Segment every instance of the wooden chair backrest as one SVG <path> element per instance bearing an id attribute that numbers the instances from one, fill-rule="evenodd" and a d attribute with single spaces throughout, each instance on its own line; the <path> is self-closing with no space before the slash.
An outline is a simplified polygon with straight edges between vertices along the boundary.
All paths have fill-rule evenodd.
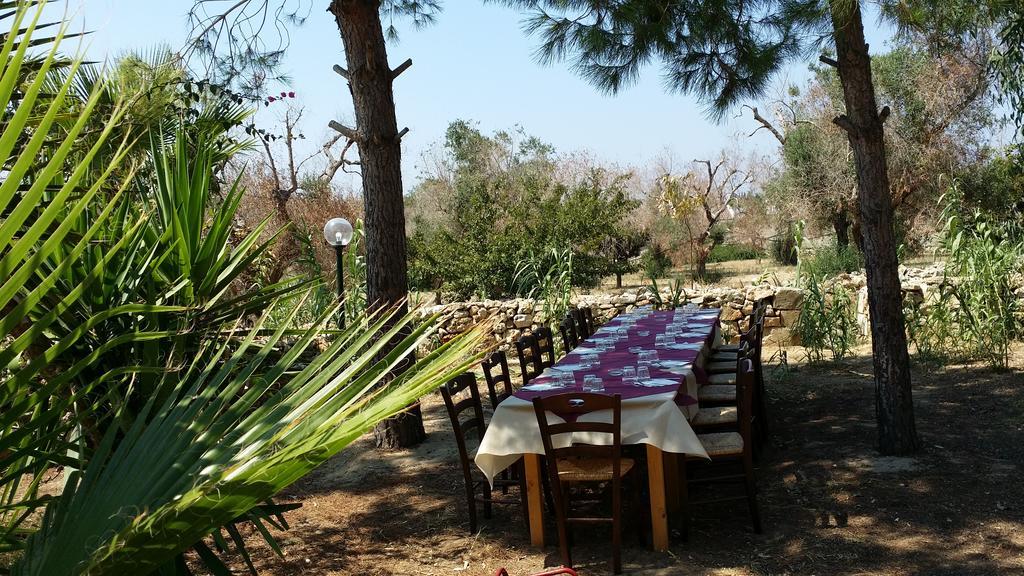
<path id="1" fill-rule="evenodd" d="M 533 403 L 549 466 L 554 465 L 554 477 L 557 477 L 557 458 L 573 457 L 604 458 L 614 459 L 614 477 L 618 477 L 621 454 L 621 396 L 580 392 L 578 393 L 567 393 L 535 398 Z M 564 447 L 555 447 L 553 437 L 563 434 L 571 434 L 577 432 L 608 434 L 611 438 L 611 443 L 607 445 L 595 445 L 575 444 Z M 601 422 L 581 421 L 580 416 L 603 410 L 612 410 L 612 422 Z M 549 423 L 547 415 L 550 412 L 566 420 L 561 423 Z"/>
<path id="2" fill-rule="evenodd" d="M 753 444 L 752 423 L 754 416 L 753 398 L 756 384 L 754 364 L 752 359 L 741 354 L 741 358 L 738 362 L 737 371 L 737 416 L 740 433 L 743 439 L 744 452 L 752 451 Z"/>
<path id="3" fill-rule="evenodd" d="M 538 368 L 541 372 L 545 368 L 553 366 L 556 360 L 555 355 L 553 331 L 547 326 L 539 326 L 534 332 L 536 347 Z"/>
<path id="4" fill-rule="evenodd" d="M 596 330 L 593 314 L 592 308 L 588 307 L 581 308 L 584 321 L 586 325 L 586 330 L 589 336 L 594 334 Z"/>
<path id="5" fill-rule="evenodd" d="M 559 323 L 559 331 L 563 340 L 564 348 L 567 353 L 577 347 L 579 343 L 579 339 L 576 329 L 575 323 L 569 315 Z"/>
<path id="6" fill-rule="evenodd" d="M 440 391 L 445 404 L 448 415 L 452 425 L 457 444 L 464 475 L 470 482 L 471 465 L 467 439 L 475 432 L 478 440 L 482 439 L 486 429 L 482 405 L 474 374 L 470 372 L 464 372 L 441 386 Z"/>
<path id="7" fill-rule="evenodd" d="M 505 352 L 499 350 L 493 352 L 486 357 L 481 364 L 488 389 L 489 399 L 493 409 L 497 409 L 499 403 L 513 394 L 514 390 Z"/>
<path id="8" fill-rule="evenodd" d="M 588 329 L 586 319 L 585 320 L 583 309 L 579 308 L 571 308 L 569 314 L 575 323 L 578 339 L 582 341 L 590 337 L 592 334 Z"/>
<path id="9" fill-rule="evenodd" d="M 539 367 L 539 349 L 536 342 L 536 337 L 532 334 L 520 336 L 516 341 L 515 346 L 519 362 L 522 377 L 523 385 L 527 385 L 531 380 L 539 375 L 543 368 Z"/>

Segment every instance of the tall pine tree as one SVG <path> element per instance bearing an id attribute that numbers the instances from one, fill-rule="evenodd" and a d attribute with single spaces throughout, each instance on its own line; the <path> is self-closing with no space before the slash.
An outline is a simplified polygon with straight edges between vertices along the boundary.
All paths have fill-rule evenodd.
<path id="1" fill-rule="evenodd" d="M 410 60 L 394 68 L 389 66 L 386 39 L 396 36 L 394 25 L 396 18 L 410 18 L 415 26 L 429 24 L 441 8 L 436 0 L 331 0 L 327 10 L 336 22 L 344 48 L 346 66 L 336 66 L 334 70 L 347 80 L 354 108 L 356 127 L 348 127 L 332 121 L 331 126 L 343 134 L 358 150 L 363 192 L 367 275 L 367 301 L 370 308 L 397 307 L 405 311 L 408 286 L 404 204 L 401 168 L 401 139 L 405 131 L 398 131 L 392 83 L 411 64 Z M 268 80 L 274 79 L 286 46 L 284 37 L 277 46 L 267 39 L 268 20 L 282 25 L 303 23 L 312 7 L 301 0 L 241 0 L 217 12 L 218 0 L 197 0 L 190 15 L 194 28 L 194 46 L 210 63 L 214 80 L 235 85 L 256 98 L 261 97 Z M 418 404 L 405 413 L 380 424 L 375 431 L 378 447 L 390 449 L 415 445 L 426 437 Z"/>
<path id="2" fill-rule="evenodd" d="M 732 106 L 763 93 L 776 72 L 789 61 L 805 57 L 814 46 L 830 36 L 837 57 L 822 59 L 838 69 L 847 110 L 834 121 L 845 131 L 854 152 L 867 273 L 880 451 L 889 454 L 908 454 L 918 449 L 911 392 L 911 378 L 904 319 L 882 126 L 889 110 L 877 106 L 859 2 L 855 0 L 584 0 L 500 0 L 529 13 L 528 28 L 541 36 L 540 54 L 543 61 L 571 59 L 574 70 L 602 90 L 614 93 L 635 80 L 648 62 L 661 61 L 667 87 L 682 92 L 693 92 L 707 102 L 712 116 L 719 116 Z"/>

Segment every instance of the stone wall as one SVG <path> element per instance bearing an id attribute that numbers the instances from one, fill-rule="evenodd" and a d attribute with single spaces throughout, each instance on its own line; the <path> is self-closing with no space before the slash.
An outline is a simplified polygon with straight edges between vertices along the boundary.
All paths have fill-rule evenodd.
<path id="1" fill-rule="evenodd" d="M 791 329 L 795 324 L 803 298 L 803 290 L 790 287 L 776 287 L 765 284 L 742 289 L 718 287 L 685 292 L 685 301 L 705 308 L 712 307 L 723 307 L 722 320 L 725 336 L 733 339 L 748 326 L 754 302 L 762 298 L 769 298 L 769 303 L 765 324 L 767 341 L 784 345 L 794 344 Z M 441 314 L 440 336 L 443 341 L 481 322 L 489 322 L 494 340 L 500 349 L 508 350 L 519 337 L 547 322 L 542 302 L 531 299 L 512 299 L 461 302 L 432 306 L 421 310 L 424 315 Z M 579 307 L 590 307 L 593 311 L 596 323 L 600 324 L 617 315 L 653 303 L 645 288 L 611 294 L 581 295 L 574 297 L 573 304 Z M 667 290 L 662 293 L 663 300 L 668 300 L 670 295 Z"/>
<path id="2" fill-rule="evenodd" d="M 765 324 L 765 341 L 770 344 L 785 346 L 799 344 L 794 329 L 799 317 L 804 294 L 800 288 L 762 284 L 743 288 L 715 287 L 685 291 L 685 301 L 703 307 L 719 307 L 723 309 L 722 320 L 725 337 L 733 339 L 747 327 L 754 302 L 766 297 L 769 302 Z M 545 323 L 543 303 L 528 299 L 513 299 L 450 303 L 426 308 L 424 314 L 442 314 L 440 334 L 442 341 L 476 324 L 487 321 L 491 323 L 493 337 L 499 348 L 507 350 L 519 336 Z M 591 308 L 599 325 L 616 315 L 652 303 L 645 287 L 613 293 L 577 296 L 572 300 L 575 306 Z M 924 268 L 899 267 L 904 296 L 926 304 L 937 296 L 940 286 L 950 280 L 945 276 L 941 264 Z M 866 278 L 863 272 L 839 275 L 835 280 L 857 297 L 857 322 L 863 335 L 869 334 Z M 1017 295 L 1024 301 L 1024 277 Z M 662 300 L 668 300 L 670 295 L 667 289 L 662 291 Z"/>

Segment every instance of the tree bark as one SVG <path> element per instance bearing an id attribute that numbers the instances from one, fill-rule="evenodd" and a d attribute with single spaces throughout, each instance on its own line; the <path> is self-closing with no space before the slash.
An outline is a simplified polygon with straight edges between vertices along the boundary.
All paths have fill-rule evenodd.
<path id="1" fill-rule="evenodd" d="M 845 208 L 834 213 L 832 217 L 832 223 L 836 236 L 836 241 L 837 247 L 842 248 L 848 247 L 850 240 L 849 232 L 850 224 L 849 218 Z"/>
<path id="2" fill-rule="evenodd" d="M 831 0 L 830 4 L 839 73 L 844 95 L 846 114 L 836 119 L 836 123 L 846 131 L 853 151 L 858 181 L 858 198 L 866 269 L 875 383 L 879 449 L 883 454 L 909 454 L 919 449 L 913 411 L 910 367 L 902 306 L 902 295 L 895 240 L 893 209 L 889 188 L 886 153 L 883 136 L 883 120 L 877 106 L 859 2 Z"/>
<path id="3" fill-rule="evenodd" d="M 356 132 L 363 186 L 366 259 L 367 267 L 367 300 L 369 308 L 396 306 L 401 314 L 406 311 L 405 301 L 408 290 L 404 204 L 401 168 L 401 137 L 398 131 L 392 86 L 394 76 L 388 62 L 384 35 L 380 19 L 379 0 L 332 0 L 329 10 L 334 16 L 344 44 L 348 76 L 357 126 Z M 414 445 L 426 438 L 418 405 L 408 412 L 380 424 L 375 431 L 377 446 L 388 449 Z"/>

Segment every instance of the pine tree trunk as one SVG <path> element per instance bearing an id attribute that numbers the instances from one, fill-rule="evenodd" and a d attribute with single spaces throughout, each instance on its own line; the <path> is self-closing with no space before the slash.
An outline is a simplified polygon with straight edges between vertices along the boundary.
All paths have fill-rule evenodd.
<path id="1" fill-rule="evenodd" d="M 617 271 L 616 274 L 616 288 L 621 289 L 622 287 L 622 279 L 623 275 L 621 271 Z"/>
<path id="2" fill-rule="evenodd" d="M 368 306 L 372 308 L 400 304 L 404 313 L 408 288 L 404 205 L 401 168 L 401 144 L 398 132 L 392 86 L 393 77 L 387 58 L 385 40 L 380 19 L 379 0 L 333 0 L 329 10 L 335 17 L 344 45 L 357 130 L 359 134 L 358 147 L 363 187 Z M 418 405 L 410 411 L 380 424 L 375 431 L 378 447 L 390 449 L 414 445 L 426 438 Z"/>
<path id="3" fill-rule="evenodd" d="M 885 454 L 909 454 L 920 448 L 913 415 L 910 367 L 902 307 L 902 296 L 893 222 L 893 210 L 889 187 L 883 132 L 884 117 L 878 111 L 871 74 L 870 57 L 865 39 L 861 12 L 858 1 L 830 0 L 839 73 L 844 93 L 846 113 L 835 121 L 846 131 L 853 151 L 858 181 L 858 195 L 867 279 L 876 397 L 876 411 L 880 451 Z"/>

